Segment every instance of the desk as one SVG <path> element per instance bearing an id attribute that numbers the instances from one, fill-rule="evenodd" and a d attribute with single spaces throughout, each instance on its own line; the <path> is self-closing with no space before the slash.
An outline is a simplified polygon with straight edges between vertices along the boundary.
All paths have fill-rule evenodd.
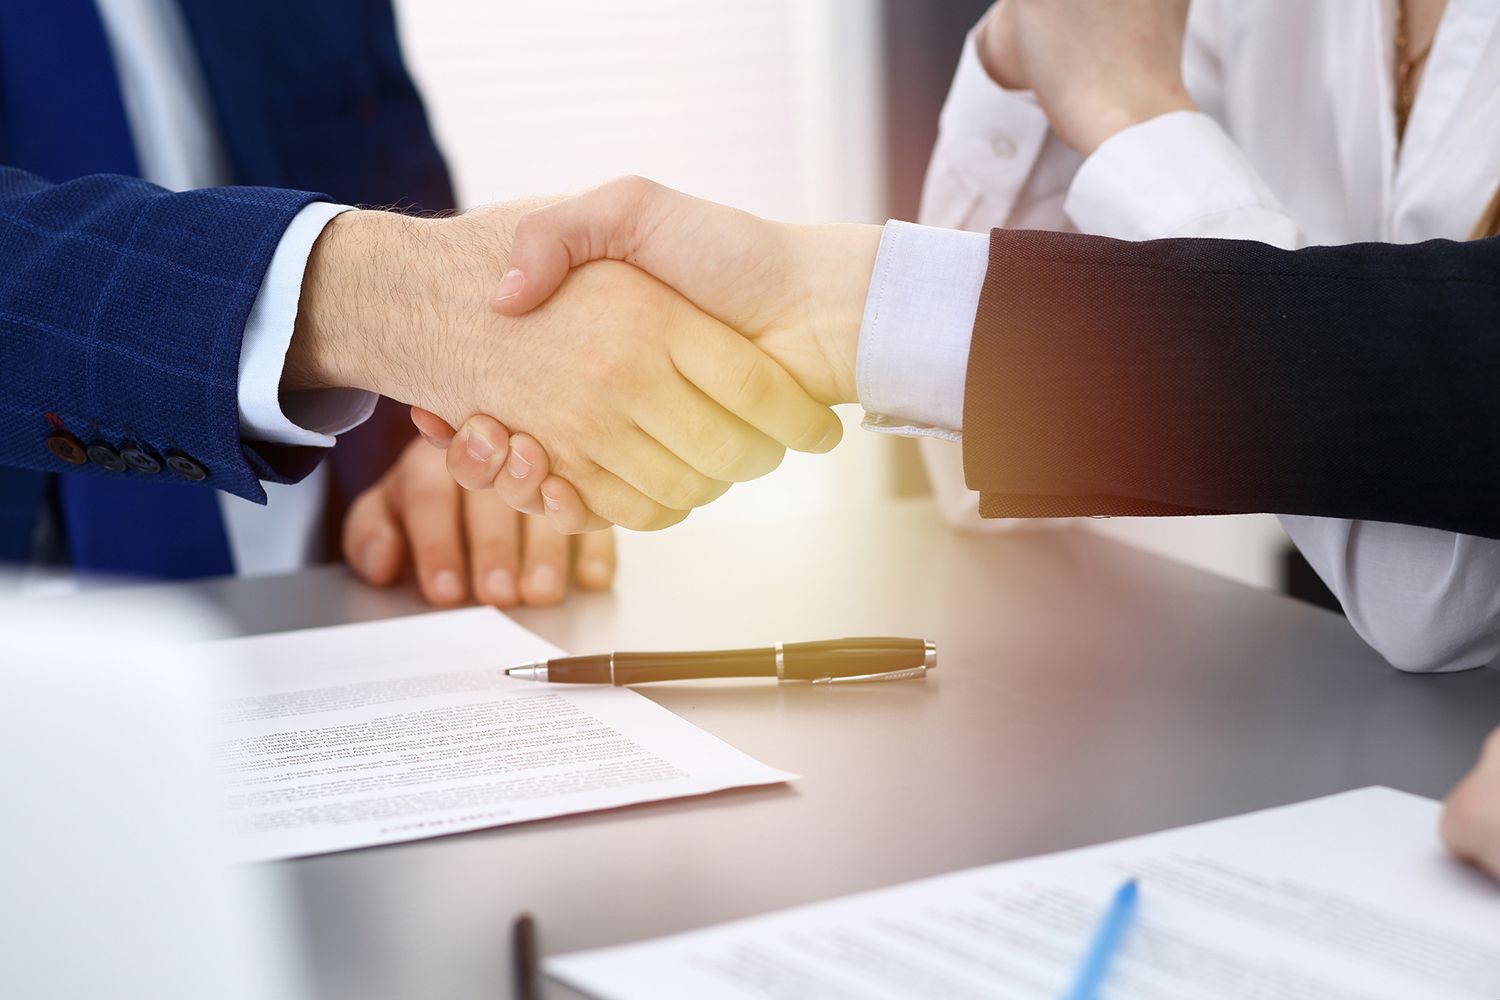
<path id="1" fill-rule="evenodd" d="M 820 688 L 729 682 L 642 688 L 646 695 L 746 752 L 804 776 L 799 782 L 290 862 L 304 898 L 318 975 L 328 1000 L 490 1000 L 507 995 L 509 920 L 523 907 L 536 913 L 544 954 L 642 939 L 971 866 L 1084 845 L 1378 783 L 1438 798 L 1472 764 L 1484 735 L 1500 721 L 1500 671 L 1414 677 L 1391 670 L 1337 616 L 1140 553 L 1085 531 L 977 537 L 952 534 L 923 501 L 826 520 L 775 526 L 684 525 L 658 535 L 626 538 L 618 590 L 515 616 L 567 650 L 717 646 L 854 634 L 908 634 L 938 641 L 941 667 L 927 683 Z M 247 634 L 423 611 L 412 593 L 372 593 L 333 566 L 288 578 L 200 586 Z M 548 997 L 577 996 L 553 985 Z"/>

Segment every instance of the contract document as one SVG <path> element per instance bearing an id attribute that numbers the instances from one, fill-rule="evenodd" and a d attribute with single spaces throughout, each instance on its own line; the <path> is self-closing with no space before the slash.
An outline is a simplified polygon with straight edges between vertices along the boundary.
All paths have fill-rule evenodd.
<path id="1" fill-rule="evenodd" d="M 1385 788 L 1369 788 L 1309 802 L 1075 851 L 967 871 L 640 944 L 563 956 L 546 963 L 548 973 L 601 1000 L 1052 1000 L 1066 992 L 1101 915 L 1125 878 L 1139 880 L 1139 909 L 1100 994 L 1106 1000 L 1490 1000 L 1500 999 L 1500 887 L 1444 855 L 1437 835 L 1438 803 Z"/>
<path id="2" fill-rule="evenodd" d="M 492 609 L 482 608 L 208 643 L 223 679 L 214 730 L 236 852 L 243 861 L 279 859 L 428 837 L 549 817 L 793 779 L 797 776 L 765 766 L 629 689 L 604 686 L 550 685 L 507 678 L 506 666 L 563 653 Z"/>

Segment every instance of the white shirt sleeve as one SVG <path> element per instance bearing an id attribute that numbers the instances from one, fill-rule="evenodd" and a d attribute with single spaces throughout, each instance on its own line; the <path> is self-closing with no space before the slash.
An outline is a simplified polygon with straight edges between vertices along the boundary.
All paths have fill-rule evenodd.
<path id="1" fill-rule="evenodd" d="M 1233 234 L 1234 238 L 1256 240 L 1289 249 L 1304 245 L 1304 236 L 1244 154 L 1218 123 L 1200 112 L 1181 111 L 1165 114 L 1125 129 L 1106 140 L 1078 169 L 1067 196 L 1064 210 L 1080 231 L 1130 240 Z"/>
<path id="2" fill-rule="evenodd" d="M 1285 530 L 1341 603 L 1350 622 L 1362 638 L 1398 669 L 1419 672 L 1453 671 L 1485 666 L 1500 657 L 1500 541 L 1402 524 L 1284 515 L 1279 518 Z"/>
<path id="3" fill-rule="evenodd" d="M 860 332 L 856 372 L 858 397 L 867 414 L 864 426 L 878 432 L 911 436 L 925 435 L 955 440 L 960 439 L 969 348 L 988 263 L 988 235 L 932 228 L 892 221 L 885 227 L 875 265 Z"/>
<path id="4" fill-rule="evenodd" d="M 976 29 L 965 42 L 955 76 L 939 120 L 939 133 L 925 181 L 919 221 L 923 224 L 955 229 L 983 230 L 1012 224 L 1014 210 L 1037 200 L 1039 161 L 1055 157 L 1057 150 L 1046 116 L 1029 91 L 1013 91 L 1000 87 L 983 67 L 979 54 Z M 1044 186 L 1056 196 L 1055 223 L 1061 223 L 1060 197 L 1079 158 L 1068 149 L 1062 169 L 1046 171 L 1053 180 Z M 1046 228 L 1046 219 L 1026 222 L 1027 228 Z"/>
<path id="5" fill-rule="evenodd" d="M 1077 153 L 1057 137 L 1031 91 L 1006 90 L 990 77 L 980 60 L 977 28 L 967 39 L 940 120 L 939 135 L 925 181 L 919 222 L 928 226 L 983 232 L 995 227 L 1059 230 L 1074 228 L 1063 211 L 1064 198 L 1081 160 Z M 978 514 L 979 494 L 966 488 L 960 443 L 926 435 L 918 442 L 935 500 L 947 524 L 964 531 L 989 533 L 1054 529 L 1072 524 L 1071 519 L 984 519 Z"/>
<path id="6" fill-rule="evenodd" d="M 333 447 L 336 436 L 364 422 L 372 413 L 378 397 L 374 393 L 350 389 L 331 389 L 281 394 L 282 375 L 295 324 L 303 276 L 314 242 L 330 220 L 351 207 L 318 202 L 309 204 L 296 215 L 279 242 L 247 320 L 242 342 L 239 367 L 239 402 L 241 437 L 248 440 L 296 446 Z"/>

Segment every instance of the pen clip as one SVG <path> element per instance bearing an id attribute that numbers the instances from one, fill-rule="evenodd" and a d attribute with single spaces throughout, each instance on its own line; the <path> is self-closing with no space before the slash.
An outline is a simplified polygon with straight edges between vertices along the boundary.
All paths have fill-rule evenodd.
<path id="1" fill-rule="evenodd" d="M 811 681 L 812 685 L 855 683 L 882 681 L 895 681 L 911 679 L 924 679 L 927 673 L 927 666 L 923 664 L 915 667 L 891 671 L 849 676 L 816 678 Z"/>

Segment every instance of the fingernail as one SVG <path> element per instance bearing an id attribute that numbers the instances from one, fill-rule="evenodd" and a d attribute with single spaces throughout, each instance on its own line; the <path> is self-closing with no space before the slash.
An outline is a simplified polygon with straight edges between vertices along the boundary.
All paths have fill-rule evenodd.
<path id="1" fill-rule="evenodd" d="M 504 301 L 514 297 L 524 288 L 525 279 L 524 274 L 518 268 L 512 268 L 505 273 L 496 291 L 495 296 L 495 301 Z"/>
<path id="2" fill-rule="evenodd" d="M 533 465 L 522 457 L 518 452 L 513 450 L 507 464 L 510 475 L 517 480 L 524 479 L 529 475 Z"/>
<path id="3" fill-rule="evenodd" d="M 559 585 L 559 577 L 556 569 L 552 565 L 543 564 L 535 567 L 531 574 L 531 588 L 537 594 L 548 595 L 556 593 Z"/>
<path id="4" fill-rule="evenodd" d="M 382 535 L 371 539 L 363 546 L 360 556 L 360 565 L 365 575 L 369 577 L 375 577 L 384 566 L 390 543 L 390 539 Z"/>
<path id="5" fill-rule="evenodd" d="M 471 428 L 466 435 L 466 449 L 469 456 L 480 462 L 487 462 L 493 455 L 495 451 L 494 445 L 486 438 Z"/>
<path id="6" fill-rule="evenodd" d="M 841 440 L 842 432 L 842 424 L 835 424 L 830 430 L 820 441 L 814 449 L 815 453 L 822 453 L 831 450 Z"/>
<path id="7" fill-rule="evenodd" d="M 559 511 L 561 508 L 561 501 L 548 495 L 543 492 L 541 495 L 546 508 L 553 511 Z"/>
<path id="8" fill-rule="evenodd" d="M 510 572 L 502 569 L 494 569 L 486 577 L 486 586 L 490 599 L 497 602 L 507 604 L 514 603 L 517 598 L 514 578 Z"/>
<path id="9" fill-rule="evenodd" d="M 457 573 L 450 570 L 442 570 L 435 574 L 432 580 L 432 589 L 434 596 L 440 600 L 449 601 L 457 601 L 462 599 L 463 595 L 462 585 Z"/>

